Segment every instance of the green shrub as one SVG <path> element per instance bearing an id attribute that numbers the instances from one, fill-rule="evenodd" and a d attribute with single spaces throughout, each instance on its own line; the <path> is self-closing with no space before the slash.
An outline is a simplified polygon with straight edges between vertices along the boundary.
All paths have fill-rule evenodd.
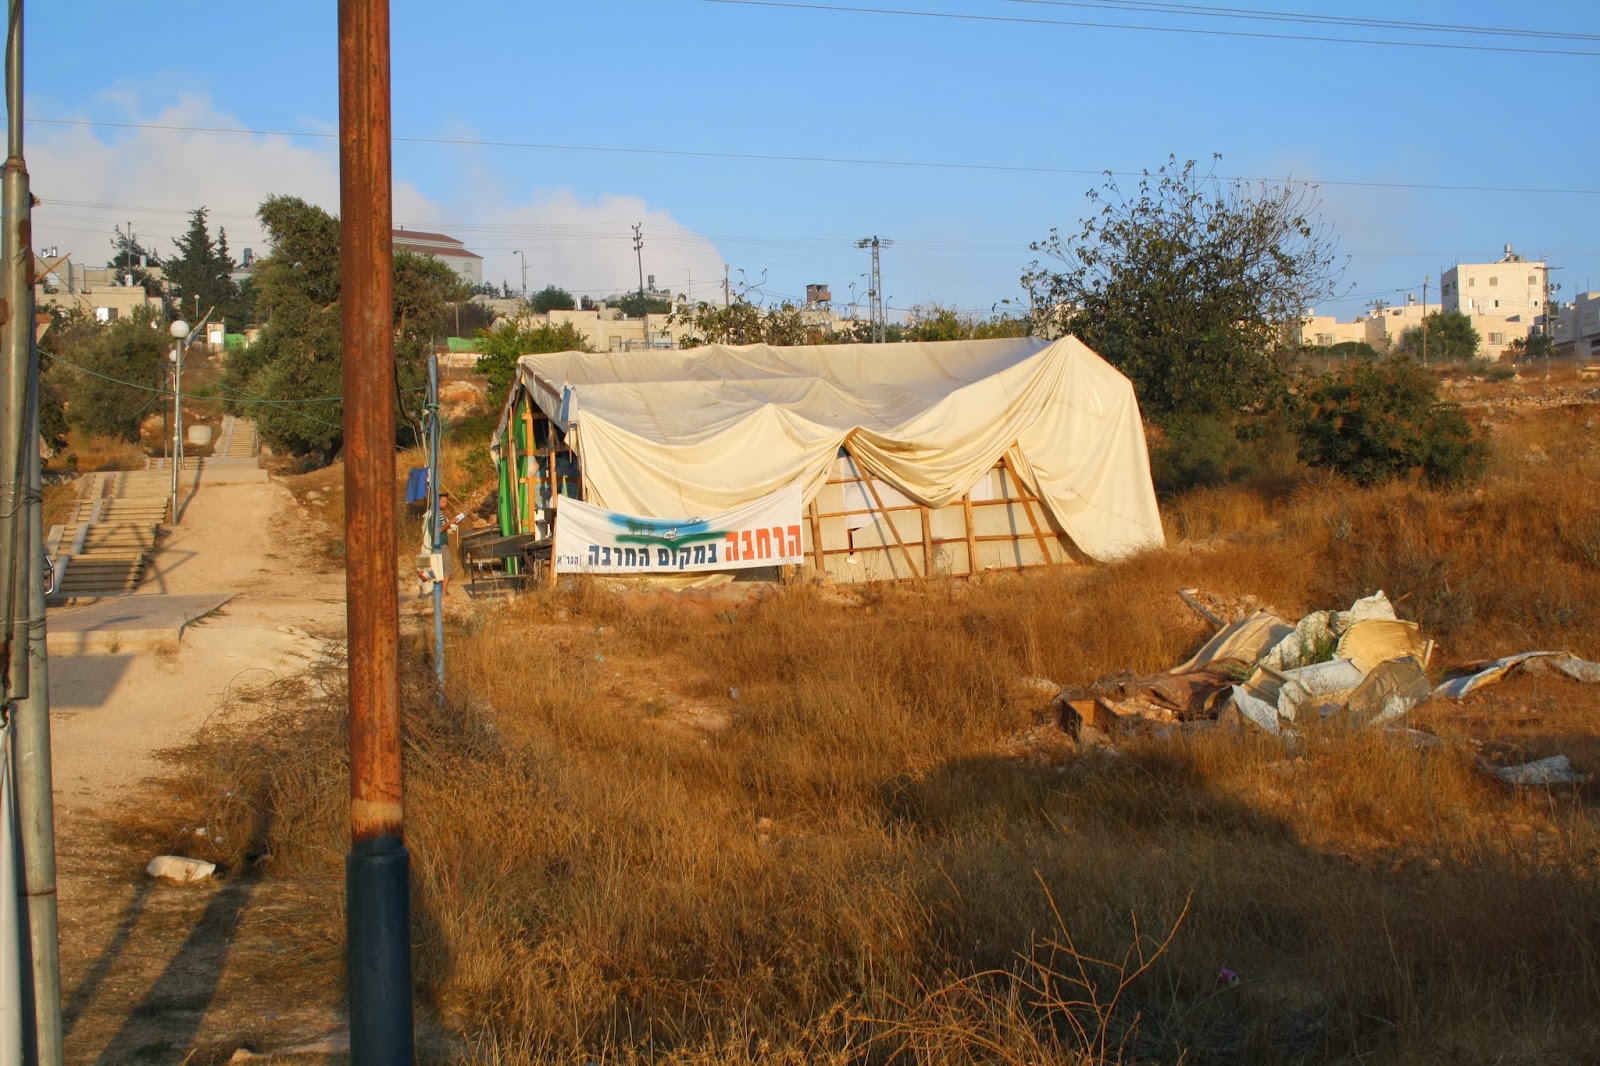
<path id="1" fill-rule="evenodd" d="M 1310 378 L 1291 411 L 1301 459 L 1312 466 L 1328 467 L 1366 486 L 1416 472 L 1435 485 L 1471 479 L 1481 473 L 1488 447 L 1456 406 L 1438 401 L 1436 380 L 1416 364 L 1402 360 L 1376 364 L 1354 363 Z"/>
<path id="2" fill-rule="evenodd" d="M 1345 341 L 1330 346 L 1320 351 L 1326 358 L 1343 360 L 1360 359 L 1371 361 L 1375 361 L 1381 358 L 1381 353 L 1371 345 L 1363 341 Z"/>
<path id="3" fill-rule="evenodd" d="M 1169 417 L 1154 436 L 1150 451 L 1152 479 L 1159 493 L 1164 495 L 1199 487 L 1293 473 L 1296 463 L 1294 439 L 1276 415 L 1240 417 L 1221 415 Z"/>

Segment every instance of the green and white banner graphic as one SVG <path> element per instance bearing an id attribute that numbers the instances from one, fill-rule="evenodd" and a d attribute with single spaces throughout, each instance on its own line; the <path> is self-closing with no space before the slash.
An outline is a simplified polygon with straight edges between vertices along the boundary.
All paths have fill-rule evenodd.
<path id="1" fill-rule="evenodd" d="M 800 563 L 803 559 L 801 527 L 802 501 L 798 486 L 790 486 L 732 510 L 707 516 L 677 519 L 641 517 L 617 513 L 574 499 L 562 497 L 558 503 L 553 546 L 554 567 L 558 573 L 632 574 L 730 570 Z"/>

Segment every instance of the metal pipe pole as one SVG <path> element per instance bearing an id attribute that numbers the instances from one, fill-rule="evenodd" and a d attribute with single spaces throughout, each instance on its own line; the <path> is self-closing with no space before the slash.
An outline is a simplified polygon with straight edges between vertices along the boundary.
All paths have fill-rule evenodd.
<path id="1" fill-rule="evenodd" d="M 398 601 L 394 467 L 395 444 L 389 19 L 388 0 L 340 0 L 338 12 L 340 125 L 341 285 L 346 514 L 345 520 L 352 845 L 347 860 L 347 933 L 352 1062 L 375 1066 L 408 1063 L 414 1060 L 407 853 L 403 840 L 398 664 Z"/>
<path id="2" fill-rule="evenodd" d="M 0 423 L 5 459 L 0 475 L 11 480 L 5 513 L 11 516 L 0 539 L 10 551 L 0 572 L 7 607 L 9 675 L 5 696 L 14 720 L 15 742 L 12 751 L 21 870 L 20 903 L 25 912 L 29 935 L 31 1009 L 25 1018 L 24 1061 L 42 1066 L 60 1066 L 62 1056 L 53 810 L 43 572 L 42 490 L 39 451 L 39 372 L 34 309 L 30 187 L 23 152 L 23 0 L 10 0 L 5 72 L 8 113 L 8 154 L 0 180 L 0 199 L 4 220 L 0 249 L 4 256 L 5 290 L 0 308 L 0 353 L 5 364 L 4 418 Z"/>
<path id="3" fill-rule="evenodd" d="M 29 392 L 29 415 L 26 422 L 28 475 L 26 480 L 27 584 L 26 653 L 31 664 L 29 693 L 15 703 L 13 761 L 19 841 L 22 853 L 22 901 L 28 925 L 32 984 L 32 1014 L 25 1060 L 38 1066 L 60 1066 L 64 1059 L 60 991 L 59 941 L 48 681 L 48 665 L 44 571 L 41 466 L 39 452 L 39 375 L 35 354 Z"/>
<path id="4" fill-rule="evenodd" d="M 181 379 L 184 339 L 178 338 L 172 353 L 174 392 L 174 407 L 172 445 L 171 452 L 170 507 L 169 524 L 175 527 L 178 523 L 179 470 L 182 456 L 181 445 L 182 424 L 181 409 Z"/>
<path id="5" fill-rule="evenodd" d="M 8 153 L 0 179 L 0 209 L 4 222 L 0 242 L 5 286 L 0 294 L 0 429 L 0 616 L 0 641 L 4 644 L 0 670 L 5 672 L 4 698 L 8 701 L 28 692 L 28 663 L 26 654 L 17 654 L 16 620 L 26 612 L 24 587 L 26 547 L 22 507 L 25 451 L 23 427 L 28 393 L 28 360 L 33 340 L 31 198 L 23 151 L 22 116 L 22 0 L 10 0 L 5 79 L 8 114 Z"/>

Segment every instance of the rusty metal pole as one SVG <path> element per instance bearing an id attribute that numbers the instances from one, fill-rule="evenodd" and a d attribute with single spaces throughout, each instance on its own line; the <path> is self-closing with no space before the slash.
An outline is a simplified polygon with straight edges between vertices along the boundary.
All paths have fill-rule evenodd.
<path id="1" fill-rule="evenodd" d="M 353 1063 L 390 1065 L 413 1062 L 408 860 L 403 838 L 398 667 L 398 584 L 394 471 L 395 446 L 389 25 L 388 0 L 339 0 L 341 284 L 346 515 L 345 519 L 352 845 L 347 861 L 348 986 Z"/>
<path id="2" fill-rule="evenodd" d="M 19 902 L 28 937 L 28 978 L 18 981 L 25 991 L 23 1062 L 36 1066 L 59 1066 L 63 1059 L 59 983 L 58 927 L 43 567 L 42 490 L 39 451 L 39 372 L 34 301 L 30 190 L 23 150 L 23 0 L 9 0 L 5 68 L 8 132 L 7 156 L 0 182 L 5 231 L 0 242 L 5 261 L 4 317 L 0 325 L 0 349 L 8 369 L 6 403 L 10 417 L 0 420 L 0 433 L 16 451 L 21 466 L 12 467 L 8 456 L 3 477 L 12 478 L 7 509 L 18 518 L 6 577 L 17 582 L 0 581 L 11 601 L 10 690 L 5 694 L 14 732 L 12 753 L 21 897 Z M 23 388 L 21 407 L 11 407 L 18 384 Z"/>

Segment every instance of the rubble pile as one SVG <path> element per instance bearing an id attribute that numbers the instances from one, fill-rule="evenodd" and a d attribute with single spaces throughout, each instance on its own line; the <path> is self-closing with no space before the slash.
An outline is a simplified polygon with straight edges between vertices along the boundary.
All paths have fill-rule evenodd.
<path id="1" fill-rule="evenodd" d="M 1109 675 L 1084 688 L 1062 689 L 1053 702 L 1059 727 L 1078 741 L 1097 742 L 1130 728 L 1170 731 L 1229 722 L 1286 737 L 1311 724 L 1329 723 L 1351 728 L 1390 727 L 1409 735 L 1404 723 L 1412 709 L 1430 699 L 1455 700 L 1517 672 L 1543 673 L 1600 684 L 1600 665 L 1565 652 L 1533 651 L 1461 666 L 1436 686 L 1427 673 L 1435 647 L 1416 623 L 1400 619 L 1383 591 L 1355 601 L 1346 611 L 1315 611 L 1293 623 L 1263 608 L 1228 623 L 1197 602 L 1190 589 L 1179 596 L 1220 627 L 1187 661 L 1159 674 L 1140 676 L 1127 672 Z M 1501 780 L 1518 784 L 1574 784 L 1589 780 L 1559 756 L 1559 765 L 1551 760 L 1494 771 Z"/>

